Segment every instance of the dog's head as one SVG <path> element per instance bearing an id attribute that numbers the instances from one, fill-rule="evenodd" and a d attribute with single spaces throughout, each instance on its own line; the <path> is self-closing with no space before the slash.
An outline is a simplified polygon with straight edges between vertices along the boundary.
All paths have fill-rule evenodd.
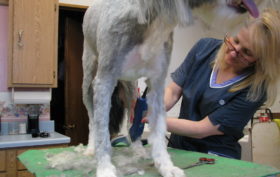
<path id="1" fill-rule="evenodd" d="M 247 11 L 253 16 L 256 17 L 258 16 L 258 10 L 256 5 L 253 0 L 138 0 L 140 8 L 140 18 L 142 22 L 147 22 L 153 16 L 159 15 L 165 19 L 169 22 L 177 22 L 183 26 L 192 23 L 192 15 L 191 10 L 198 11 L 198 14 L 208 16 L 211 14 L 211 16 L 232 16 L 236 14 L 243 13 Z"/>
<path id="2" fill-rule="evenodd" d="M 214 9 L 219 11 L 219 9 L 224 9 L 231 10 L 235 13 L 244 13 L 248 11 L 251 15 L 252 16 L 256 18 L 259 14 L 258 9 L 254 1 L 252 0 L 185 0 L 185 2 L 189 4 L 190 8 L 194 9 L 197 8 L 203 8 L 208 7 L 210 11 L 210 9 Z"/>
<path id="3" fill-rule="evenodd" d="M 249 16 L 248 13 L 252 17 L 256 17 L 260 14 L 256 4 L 260 4 L 260 0 L 205 0 L 189 0 L 189 5 L 192 9 L 193 15 L 201 21 L 205 26 L 206 31 L 210 31 L 207 29 L 215 29 L 218 33 L 232 31 L 232 28 L 236 28 Z"/>
<path id="4" fill-rule="evenodd" d="M 194 15 L 207 20 L 203 20 L 207 23 L 211 23 L 216 18 L 221 18 L 221 17 L 230 19 L 231 18 L 236 17 L 241 15 L 239 14 L 243 14 L 248 11 L 250 15 L 254 17 L 258 17 L 259 13 L 257 6 L 254 1 L 255 0 L 191 0 L 185 1 L 189 3 L 189 5 L 191 9 L 192 7 Z"/>

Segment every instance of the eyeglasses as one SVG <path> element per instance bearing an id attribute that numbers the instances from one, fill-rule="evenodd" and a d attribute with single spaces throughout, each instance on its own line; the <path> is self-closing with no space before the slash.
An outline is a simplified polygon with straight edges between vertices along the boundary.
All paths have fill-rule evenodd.
<path id="1" fill-rule="evenodd" d="M 251 53 L 249 49 L 245 48 L 242 48 L 239 50 L 236 49 L 233 43 L 232 43 L 227 35 L 225 35 L 224 40 L 224 42 L 227 46 L 229 50 L 234 51 L 237 53 L 237 58 L 242 62 L 245 64 L 249 65 L 254 63 L 255 62 L 255 58 L 252 53 Z M 235 42 L 235 45 L 239 44 Z"/>

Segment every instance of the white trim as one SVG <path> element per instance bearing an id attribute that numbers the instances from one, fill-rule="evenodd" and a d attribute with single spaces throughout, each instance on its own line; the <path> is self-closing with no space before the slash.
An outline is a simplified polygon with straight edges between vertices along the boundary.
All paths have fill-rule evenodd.
<path id="1" fill-rule="evenodd" d="M 235 81 L 229 83 L 225 85 L 216 84 L 218 85 L 216 86 L 213 85 L 217 82 L 216 81 L 215 79 L 214 84 L 212 82 L 213 77 L 215 69 L 215 65 L 214 68 L 212 70 L 209 82 L 209 87 L 212 88 L 222 88 L 227 87 L 236 83 L 246 78 L 250 73 L 243 74 L 245 75 L 239 78 L 240 79 L 234 80 Z"/>

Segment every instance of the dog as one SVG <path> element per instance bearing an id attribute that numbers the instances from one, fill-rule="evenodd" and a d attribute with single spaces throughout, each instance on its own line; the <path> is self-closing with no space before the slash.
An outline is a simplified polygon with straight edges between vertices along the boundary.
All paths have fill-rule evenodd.
<path id="1" fill-rule="evenodd" d="M 116 167 L 111 163 L 111 154 L 110 133 L 118 131 L 118 127 L 109 130 L 111 100 L 114 90 L 117 85 L 125 91 L 123 95 L 124 104 L 123 105 L 126 109 L 130 110 L 132 99 L 135 98 L 135 81 L 142 76 L 147 78 L 146 83 L 149 89 L 147 96 L 149 126 L 151 130 L 148 141 L 151 145 L 151 153 L 155 166 L 163 177 L 185 177 L 184 171 L 179 168 L 174 166 L 167 151 L 165 141 L 166 124 L 165 121 L 165 110 L 163 100 L 165 80 L 172 50 L 172 32 L 176 25 L 187 26 L 192 23 L 192 16 L 191 9 L 201 8 L 208 8 L 207 12 L 215 12 L 219 15 L 223 15 L 221 9 L 227 9 L 232 12 L 236 11 L 241 12 L 248 10 L 253 16 L 257 16 L 256 5 L 250 0 L 94 0 L 92 5 L 85 13 L 83 25 L 84 40 L 83 63 L 83 102 L 87 109 L 89 118 L 89 137 L 88 144 L 85 154 L 89 155 L 94 154 L 97 160 L 97 169 L 96 173 L 97 177 L 117 177 Z M 119 120 L 114 123 L 118 124 Z"/>

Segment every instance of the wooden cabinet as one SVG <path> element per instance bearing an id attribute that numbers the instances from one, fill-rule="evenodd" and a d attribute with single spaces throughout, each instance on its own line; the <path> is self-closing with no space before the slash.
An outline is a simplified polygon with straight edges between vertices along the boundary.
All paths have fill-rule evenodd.
<path id="1" fill-rule="evenodd" d="M 58 22 L 58 0 L 45 0 L 41 1 L 35 0 L 9 0 L 9 73 L 9 81 L 8 83 L 9 87 L 57 87 L 57 44 Z"/>
<path id="2" fill-rule="evenodd" d="M 32 149 L 40 149 L 53 148 L 66 147 L 69 145 L 65 144 L 60 144 L 58 145 L 41 146 L 33 147 L 28 147 L 16 148 L 4 149 L 0 150 L 0 177 L 34 177 L 34 175 L 28 171 L 27 171 L 25 167 L 21 162 L 17 160 L 17 156 L 26 151 Z"/>
<path id="3" fill-rule="evenodd" d="M 6 152 L 4 150 L 0 150 L 0 160 L 1 158 L 0 163 L 0 172 L 5 171 L 6 167 L 6 162 L 3 160 L 1 159 L 6 159 Z"/>

